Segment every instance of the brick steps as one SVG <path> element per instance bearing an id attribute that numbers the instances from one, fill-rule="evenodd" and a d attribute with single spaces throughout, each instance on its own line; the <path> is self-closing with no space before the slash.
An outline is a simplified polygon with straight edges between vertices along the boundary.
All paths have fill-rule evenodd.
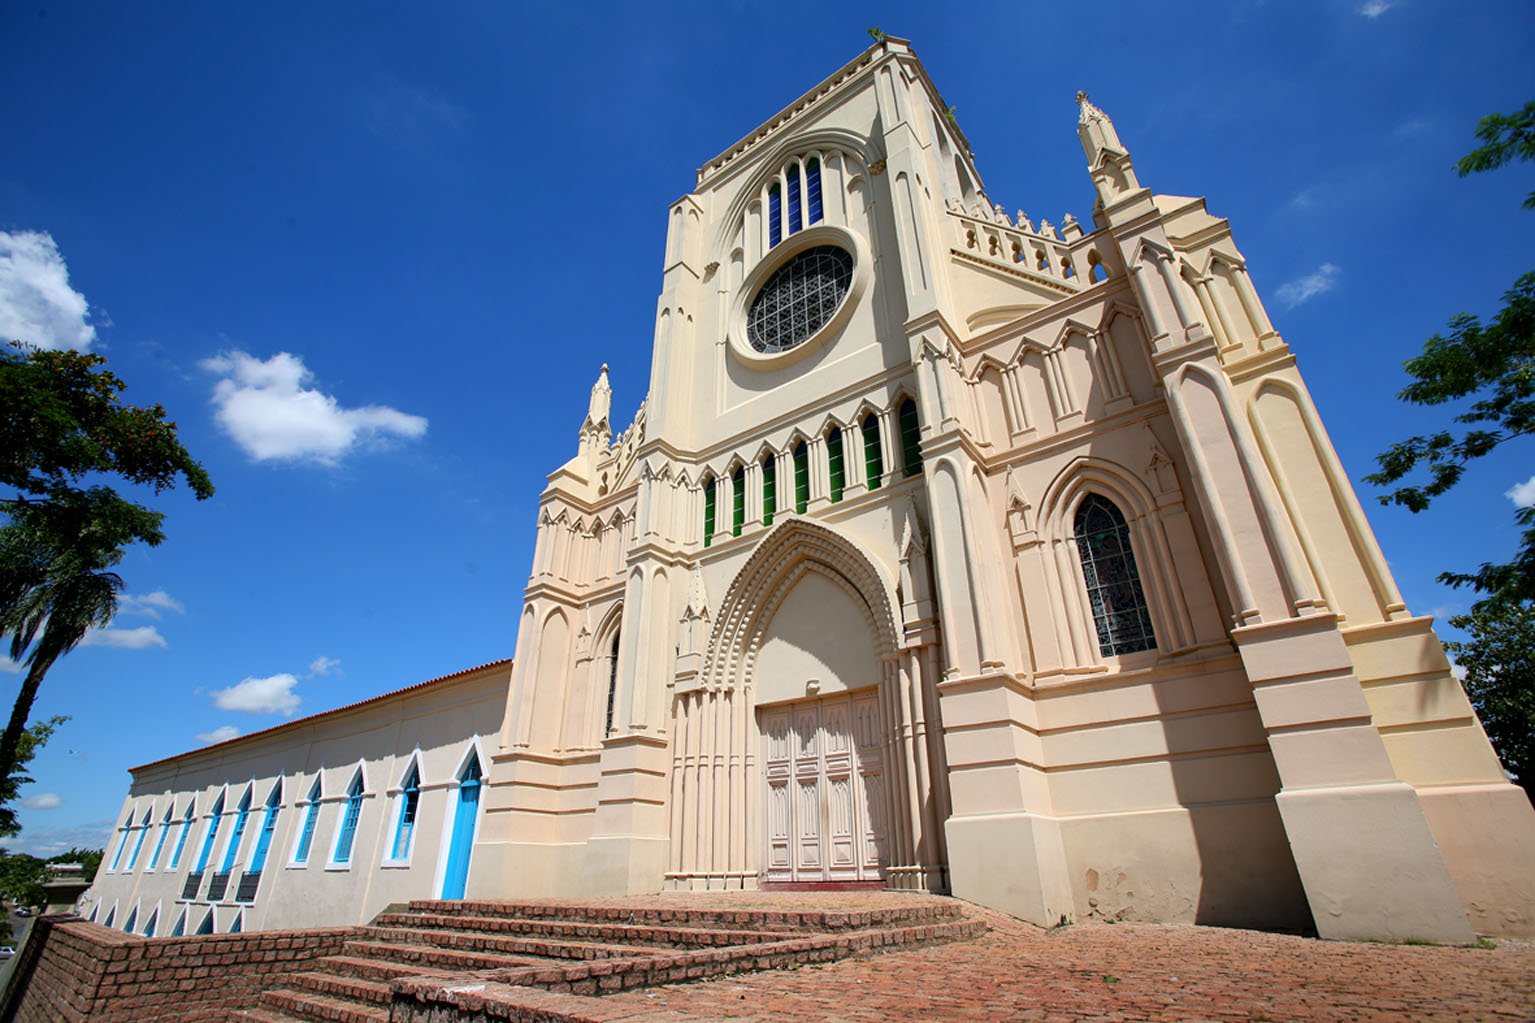
<path id="1" fill-rule="evenodd" d="M 420 912 L 416 913 L 385 913 L 374 921 L 374 927 L 419 929 L 438 928 L 459 931 L 474 931 L 575 939 L 590 939 L 597 948 L 614 944 L 652 946 L 671 948 L 704 948 L 776 940 L 784 931 L 707 928 L 693 926 L 641 925 L 621 923 L 555 920 L 510 916 L 487 916 Z"/>
<path id="2" fill-rule="evenodd" d="M 442 1007 L 444 1019 L 477 1016 L 490 1006 L 458 1003 L 488 989 L 509 993 L 486 1018 L 519 1019 L 528 988 L 541 988 L 553 995 L 589 996 L 638 987 L 680 983 L 746 971 L 774 969 L 876 952 L 972 938 L 986 931 L 984 920 L 966 917 L 958 903 L 938 900 L 861 911 L 786 911 L 560 903 L 415 901 L 406 909 L 393 908 L 349 936 L 338 953 L 313 961 L 264 992 L 258 1005 L 235 1016 L 246 1023 L 386 1023 L 399 998 Z"/>

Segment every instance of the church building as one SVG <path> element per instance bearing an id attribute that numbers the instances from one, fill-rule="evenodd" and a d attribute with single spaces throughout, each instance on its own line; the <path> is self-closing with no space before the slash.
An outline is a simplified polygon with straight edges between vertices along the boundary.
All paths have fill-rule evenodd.
<path id="1" fill-rule="evenodd" d="M 1504 774 L 1426 618 L 1407 609 L 1284 339 L 1269 320 L 1229 226 L 1203 202 L 1143 187 L 1114 123 L 1082 94 L 1076 126 L 1096 200 L 1091 226 L 1011 214 L 987 198 L 967 140 L 907 41 L 885 37 L 705 164 L 670 212 L 647 395 L 633 422 L 617 431 L 603 366 L 570 460 L 547 477 L 513 658 L 135 769 L 131 791 L 87 910 L 98 922 L 153 935 L 361 922 L 405 898 L 582 897 L 793 886 L 876 887 L 952 894 L 1044 925 L 1088 919 L 1173 921 L 1301 930 L 1332 938 L 1419 938 L 1464 943 L 1480 934 L 1535 935 L 1535 811 Z"/>

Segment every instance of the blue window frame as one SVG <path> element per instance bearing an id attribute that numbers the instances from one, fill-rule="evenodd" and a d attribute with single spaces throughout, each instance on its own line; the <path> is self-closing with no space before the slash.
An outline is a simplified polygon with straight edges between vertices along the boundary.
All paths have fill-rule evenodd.
<path id="1" fill-rule="evenodd" d="M 768 202 L 768 227 L 769 247 L 775 246 L 782 241 L 782 190 L 776 182 L 769 189 Z"/>
<path id="2" fill-rule="evenodd" d="M 116 904 L 109 910 L 107 915 L 103 922 L 103 926 L 110 928 L 112 927 L 115 919 L 115 916 Z"/>
<path id="3" fill-rule="evenodd" d="M 195 817 L 195 798 L 189 801 L 182 821 L 181 826 L 168 869 L 176 869 L 179 865 L 183 851 Z"/>
<path id="4" fill-rule="evenodd" d="M 123 930 L 127 933 L 132 933 L 137 923 L 138 907 L 136 906 L 131 911 L 124 925 Z"/>
<path id="5" fill-rule="evenodd" d="M 147 866 L 147 870 L 155 870 L 159 863 L 172 822 L 174 807 L 174 799 L 167 806 L 160 827 L 159 835 L 150 860 Z"/>
<path id="6" fill-rule="evenodd" d="M 294 854 L 294 864 L 306 864 L 309 858 L 318 818 L 322 792 L 320 777 L 317 775 L 309 794 L 299 841 Z"/>
<path id="7" fill-rule="evenodd" d="M 821 182 L 821 169 L 818 159 L 812 159 L 807 162 L 805 170 L 806 194 L 806 225 L 812 225 L 822 220 L 823 214 L 823 208 Z"/>
<path id="8" fill-rule="evenodd" d="M 399 805 L 399 815 L 396 823 L 395 834 L 390 855 L 392 860 L 404 860 L 409 857 L 420 797 L 420 786 L 418 765 L 413 763 L 405 779 Z"/>
<path id="9" fill-rule="evenodd" d="M 226 849 L 220 872 L 226 874 L 231 871 L 236 860 L 249 814 L 252 792 L 252 786 L 247 786 L 237 807 L 233 832 Z"/>
<path id="10" fill-rule="evenodd" d="M 119 831 L 119 842 L 108 871 L 117 870 L 129 840 L 133 819 L 132 811 L 130 810 L 127 819 Z"/>
<path id="11" fill-rule="evenodd" d="M 342 822 L 332 860 L 333 864 L 342 865 L 350 863 L 363 799 L 363 785 L 360 769 L 350 784 Z"/>
<path id="12" fill-rule="evenodd" d="M 135 867 L 150 826 L 150 819 L 152 812 L 152 805 L 145 813 L 141 821 L 131 854 L 126 869 L 131 872 Z"/>
<path id="13" fill-rule="evenodd" d="M 789 219 L 788 230 L 791 235 L 801 230 L 803 226 L 802 217 L 802 197 L 800 187 L 800 173 L 798 165 L 791 165 L 786 172 L 786 176 L 788 195 L 788 209 Z"/>
<path id="14" fill-rule="evenodd" d="M 266 802 L 260 833 L 246 874 L 258 874 L 263 870 L 275 829 L 280 808 L 282 783 L 280 779 L 275 782 Z"/>
<path id="15" fill-rule="evenodd" d="M 147 937 L 154 937 L 156 928 L 158 923 L 158 907 L 152 913 L 143 930 L 143 935 Z"/>
<path id="16" fill-rule="evenodd" d="M 195 933 L 198 935 L 210 935 L 214 933 L 214 915 L 212 910 L 210 909 L 199 925 Z"/>
<path id="17" fill-rule="evenodd" d="M 212 809 L 206 835 L 193 873 L 202 874 L 208 865 L 221 824 L 224 804 L 224 797 L 222 792 Z"/>
<path id="18" fill-rule="evenodd" d="M 183 911 L 177 920 L 169 936 L 172 937 L 181 937 L 185 935 L 186 915 L 186 911 Z"/>

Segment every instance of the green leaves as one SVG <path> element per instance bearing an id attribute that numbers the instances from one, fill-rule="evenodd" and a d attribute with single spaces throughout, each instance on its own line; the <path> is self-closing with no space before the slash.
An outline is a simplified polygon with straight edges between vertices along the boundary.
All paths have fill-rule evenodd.
<path id="1" fill-rule="evenodd" d="M 1507 115 L 1494 113 L 1481 119 L 1476 130 L 1476 137 L 1486 143 L 1457 162 L 1457 172 L 1463 177 L 1473 173 L 1495 169 L 1515 160 L 1525 161 L 1535 159 L 1535 101 L 1530 101 L 1516 114 Z M 1535 192 L 1531 192 L 1522 205 L 1526 208 L 1535 208 Z"/>
<path id="2" fill-rule="evenodd" d="M 1450 624 L 1469 633 L 1469 641 L 1445 643 L 1447 651 L 1465 671 L 1463 685 L 1505 767 L 1535 801 L 1535 604 L 1505 602 L 1480 606 L 1470 614 L 1452 617 Z"/>

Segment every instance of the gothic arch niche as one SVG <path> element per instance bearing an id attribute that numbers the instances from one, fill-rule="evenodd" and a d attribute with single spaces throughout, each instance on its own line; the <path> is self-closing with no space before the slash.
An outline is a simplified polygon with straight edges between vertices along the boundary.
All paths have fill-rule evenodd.
<path id="1" fill-rule="evenodd" d="M 947 886 L 934 782 L 924 744 L 927 726 L 914 691 L 926 666 L 913 666 L 918 649 L 902 649 L 897 593 L 891 574 L 851 541 L 823 525 L 794 518 L 775 527 L 736 576 L 720 605 L 697 684 L 678 692 L 673 703 L 672 849 L 667 881 L 671 887 L 736 888 L 783 880 L 883 880 L 886 886 L 940 890 Z M 816 821 L 829 829 L 817 835 L 771 828 L 774 797 L 793 823 L 793 808 L 829 807 Z"/>

